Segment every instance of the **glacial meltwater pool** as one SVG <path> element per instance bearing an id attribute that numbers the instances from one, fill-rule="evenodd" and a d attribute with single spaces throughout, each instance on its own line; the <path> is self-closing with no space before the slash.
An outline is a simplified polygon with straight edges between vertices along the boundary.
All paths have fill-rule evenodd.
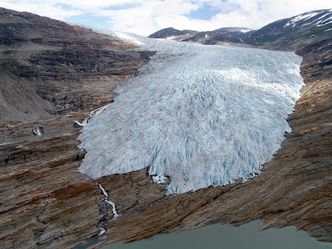
<path id="1" fill-rule="evenodd" d="M 153 238 L 126 244 L 120 243 L 103 246 L 102 249 L 332 249 L 332 243 L 327 243 L 319 242 L 312 238 L 305 232 L 301 231 L 297 231 L 295 227 L 289 227 L 277 229 L 275 228 L 261 231 L 261 221 L 256 221 L 237 227 L 230 225 L 215 224 L 191 231 L 178 232 L 166 234 L 161 234 L 153 237 Z"/>

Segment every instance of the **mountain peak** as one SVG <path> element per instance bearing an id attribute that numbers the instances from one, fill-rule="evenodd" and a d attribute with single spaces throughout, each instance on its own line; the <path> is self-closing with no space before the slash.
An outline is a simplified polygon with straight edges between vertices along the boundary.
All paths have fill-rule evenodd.
<path id="1" fill-rule="evenodd" d="M 167 38 L 179 36 L 189 36 L 198 33 L 197 31 L 189 30 L 179 30 L 172 27 L 168 27 L 160 30 L 150 35 L 149 38 Z"/>
<path id="2" fill-rule="evenodd" d="M 302 26 L 313 25 L 318 27 L 325 26 L 331 24 L 332 24 L 332 9 L 325 9 L 321 10 L 317 10 L 304 13 L 290 18 L 288 22 L 283 26 L 286 28 L 294 28 L 297 26 Z"/>

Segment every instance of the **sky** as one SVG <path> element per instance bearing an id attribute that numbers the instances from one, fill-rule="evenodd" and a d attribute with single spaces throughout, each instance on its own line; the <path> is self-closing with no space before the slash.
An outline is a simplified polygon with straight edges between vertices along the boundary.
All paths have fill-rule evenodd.
<path id="1" fill-rule="evenodd" d="M 0 6 L 6 8 L 21 11 L 26 11 L 64 21 L 74 24 L 82 25 L 105 31 L 109 30 L 134 33 L 141 35 L 148 35 L 163 28 L 172 27 L 179 29 L 189 29 L 203 31 L 213 30 L 223 27 L 247 27 L 253 29 L 259 28 L 273 21 L 293 16 L 308 11 L 322 9 L 332 8 L 332 0 L 0 0 Z"/>

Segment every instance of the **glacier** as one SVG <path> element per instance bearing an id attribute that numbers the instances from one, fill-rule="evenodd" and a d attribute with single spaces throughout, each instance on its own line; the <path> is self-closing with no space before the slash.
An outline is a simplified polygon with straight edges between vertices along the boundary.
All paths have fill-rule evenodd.
<path id="1" fill-rule="evenodd" d="M 135 77 L 120 83 L 116 89 L 117 95 L 112 103 L 90 119 L 81 131 L 79 147 L 87 152 L 78 171 L 93 178 L 116 174 L 120 174 L 147 168 L 149 175 L 160 183 L 166 184 L 167 194 L 182 193 L 212 186 L 221 186 L 233 183 L 237 180 L 245 181 L 260 173 L 264 164 L 272 159 L 284 139 L 285 132 L 291 132 L 286 119 L 293 110 L 295 103 L 300 96 L 300 89 L 304 83 L 300 75 L 300 66 L 302 58 L 291 52 L 280 52 L 253 48 L 235 47 L 229 45 L 215 46 L 145 38 L 131 35 L 120 36 L 128 37 L 139 46 L 139 50 L 157 51 L 142 71 Z"/>

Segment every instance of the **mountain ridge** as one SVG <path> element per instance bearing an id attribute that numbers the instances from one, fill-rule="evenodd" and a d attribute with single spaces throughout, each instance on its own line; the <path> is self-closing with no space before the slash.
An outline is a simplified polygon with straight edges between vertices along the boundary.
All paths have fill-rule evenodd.
<path id="1" fill-rule="evenodd" d="M 171 27 L 157 31 L 147 37 L 152 38 L 162 38 L 166 39 L 174 35 L 173 39 L 181 41 L 197 41 L 204 44 L 214 44 L 219 41 L 225 42 L 246 43 L 253 43 L 259 46 L 264 40 L 259 40 L 259 35 L 266 35 L 267 31 L 271 31 L 274 29 L 278 29 L 282 28 L 287 29 L 296 29 L 304 25 L 308 25 L 308 20 L 311 25 L 315 25 L 319 27 L 324 27 L 321 30 L 329 33 L 326 35 L 330 34 L 332 21 L 332 9 L 323 9 L 306 12 L 289 18 L 281 19 L 268 24 L 256 30 L 251 29 L 243 27 L 224 27 L 210 31 L 197 31 L 191 30 L 191 32 L 187 32 L 186 30 L 181 30 L 175 29 Z M 216 36 L 220 31 L 225 31 L 223 36 L 222 36 L 217 39 L 205 38 L 205 34 L 206 35 L 212 35 Z M 197 35 L 206 39 L 199 40 Z M 190 36 L 184 38 L 180 36 L 184 35 Z M 247 32 L 241 32 L 241 30 L 245 30 Z M 232 37 L 232 41 L 228 40 Z M 255 40 L 252 40 L 254 36 Z"/>
<path id="2" fill-rule="evenodd" d="M 311 79 L 316 79 L 330 77 L 332 76 L 332 72 L 331 53 L 328 52 L 332 50 L 332 9 L 322 9 L 308 12 L 295 16 L 276 21 L 265 26 L 257 30 L 252 30 L 244 33 L 230 30 L 226 30 L 230 28 L 223 28 L 212 31 L 203 32 L 199 32 L 193 35 L 173 37 L 174 40 L 183 41 L 197 42 L 208 45 L 212 45 L 221 44 L 225 42 L 241 45 L 247 45 L 270 49 L 288 51 L 295 51 L 298 55 L 303 56 L 305 61 L 319 61 L 319 65 L 307 65 L 305 74 Z M 169 38 L 166 33 L 162 33 L 165 36 L 157 38 Z M 217 32 L 224 29 L 224 33 Z"/>

